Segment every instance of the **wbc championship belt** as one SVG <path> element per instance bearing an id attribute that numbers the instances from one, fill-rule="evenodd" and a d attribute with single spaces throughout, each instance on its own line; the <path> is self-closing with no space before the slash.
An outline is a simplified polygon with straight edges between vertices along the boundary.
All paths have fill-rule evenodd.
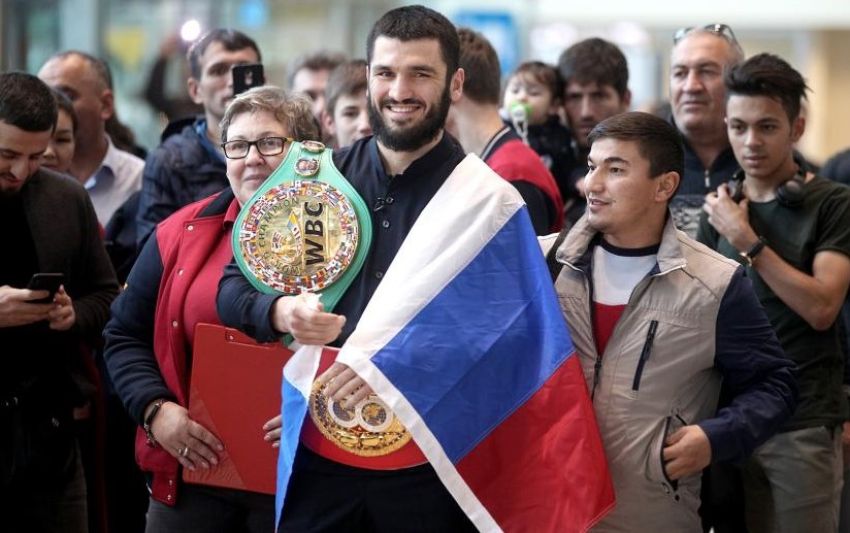
<path id="1" fill-rule="evenodd" d="M 362 267 L 371 242 L 372 228 L 368 208 L 353 186 L 340 174 L 333 164 L 331 154 L 322 143 L 314 141 L 293 142 L 285 159 L 242 208 L 236 220 L 232 236 L 235 259 L 243 274 L 256 289 L 267 294 L 297 295 L 306 292 L 318 293 L 326 311 L 331 311 Z"/>
<path id="2" fill-rule="evenodd" d="M 242 208 L 235 222 L 232 244 L 236 261 L 243 274 L 256 289 L 267 294 L 297 295 L 306 292 L 317 293 L 326 311 L 331 311 L 362 267 L 371 242 L 372 226 L 368 207 L 351 184 L 336 169 L 332 160 L 332 151 L 317 141 L 293 142 L 285 159 Z M 307 436 L 316 431 L 342 451 L 361 457 L 373 457 L 392 453 L 410 441 L 410 435 L 393 413 L 376 395 L 372 395 L 353 409 L 345 409 L 324 394 L 325 387 L 314 385 L 310 400 L 310 414 L 314 428 L 304 427 Z M 332 365 L 324 357 L 320 372 Z"/>

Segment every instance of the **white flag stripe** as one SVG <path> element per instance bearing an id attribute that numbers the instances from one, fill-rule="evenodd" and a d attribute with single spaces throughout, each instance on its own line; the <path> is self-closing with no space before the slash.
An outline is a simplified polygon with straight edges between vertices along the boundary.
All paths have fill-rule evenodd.
<path id="1" fill-rule="evenodd" d="M 424 209 L 411 229 L 362 315 L 356 328 L 342 348 L 337 360 L 352 366 L 355 358 L 370 357 L 385 345 L 465 267 L 473 260 L 484 246 L 524 204 L 516 189 L 497 175 L 475 155 L 469 154 L 455 169 Z"/>
<path id="2" fill-rule="evenodd" d="M 286 380 L 306 398 L 310 396 L 313 382 L 316 376 L 320 361 L 322 349 L 322 346 L 305 345 L 307 346 L 300 346 L 284 367 L 283 372 L 284 379 Z"/>

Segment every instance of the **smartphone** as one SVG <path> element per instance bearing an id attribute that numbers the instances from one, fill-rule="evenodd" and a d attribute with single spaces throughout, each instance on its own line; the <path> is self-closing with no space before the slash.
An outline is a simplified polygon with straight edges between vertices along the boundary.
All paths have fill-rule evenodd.
<path id="1" fill-rule="evenodd" d="M 30 300 L 30 303 L 51 303 L 60 286 L 65 282 L 64 274 L 60 273 L 35 273 L 31 278 L 26 289 L 35 290 L 48 290 L 49 296 L 45 298 L 37 300 Z"/>
<path id="2" fill-rule="evenodd" d="M 233 66 L 231 70 L 233 81 L 233 89 L 234 95 L 240 94 L 254 87 L 261 86 L 265 84 L 263 64 L 257 63 L 255 64 L 243 64 Z"/>

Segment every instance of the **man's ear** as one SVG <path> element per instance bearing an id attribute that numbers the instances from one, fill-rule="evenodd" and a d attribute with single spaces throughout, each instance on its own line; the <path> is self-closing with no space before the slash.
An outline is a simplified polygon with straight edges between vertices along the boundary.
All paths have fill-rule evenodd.
<path id="1" fill-rule="evenodd" d="M 806 120 L 804 116 L 800 115 L 793 121 L 791 125 L 791 129 L 792 141 L 795 143 L 799 141 L 805 131 L 806 125 Z"/>
<path id="2" fill-rule="evenodd" d="M 193 77 L 189 77 L 187 80 L 187 90 L 190 97 L 195 104 L 203 105 L 203 102 L 199 95 L 199 81 Z"/>
<path id="3" fill-rule="evenodd" d="M 627 88 L 621 100 L 621 107 L 624 112 L 628 111 L 631 106 L 632 92 Z"/>
<path id="4" fill-rule="evenodd" d="M 105 121 L 111 118 L 114 114 L 114 95 L 112 91 L 108 89 L 104 89 L 100 97 L 101 107 L 101 119 Z"/>
<path id="5" fill-rule="evenodd" d="M 334 121 L 332 115 L 326 110 L 321 111 L 321 122 L 322 128 L 325 132 L 331 136 L 336 137 L 336 130 Z"/>
<path id="6" fill-rule="evenodd" d="M 681 178 L 678 172 L 672 171 L 661 174 L 657 179 L 657 186 L 655 198 L 657 202 L 667 203 L 674 195 L 678 187 Z"/>
<path id="7" fill-rule="evenodd" d="M 465 77 L 465 73 L 462 68 L 458 68 L 456 72 L 452 76 L 450 83 L 450 94 L 452 102 L 457 102 L 461 97 L 463 93 L 463 86 Z"/>

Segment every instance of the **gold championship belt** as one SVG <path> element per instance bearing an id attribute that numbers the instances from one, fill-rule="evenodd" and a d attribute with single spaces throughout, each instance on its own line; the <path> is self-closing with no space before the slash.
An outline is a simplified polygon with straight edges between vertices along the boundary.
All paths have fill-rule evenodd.
<path id="1" fill-rule="evenodd" d="M 311 419 L 322 435 L 344 451 L 363 457 L 378 457 L 397 451 L 411 440 L 411 435 L 387 405 L 376 395 L 370 395 L 349 409 L 342 408 L 341 402 L 335 401 L 323 393 L 328 385 L 321 385 L 314 383 L 309 401 L 309 410 Z"/>

